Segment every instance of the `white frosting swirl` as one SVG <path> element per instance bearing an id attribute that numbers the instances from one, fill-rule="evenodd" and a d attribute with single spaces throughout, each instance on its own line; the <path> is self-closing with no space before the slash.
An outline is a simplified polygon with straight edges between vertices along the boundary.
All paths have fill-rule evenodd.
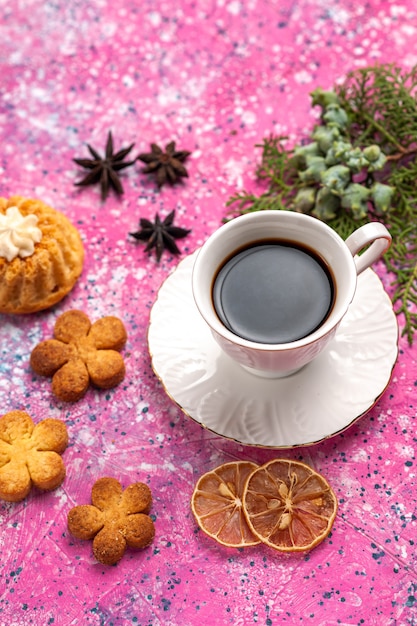
<path id="1" fill-rule="evenodd" d="M 38 217 L 33 214 L 23 216 L 16 205 L 8 208 L 5 214 L 0 214 L 0 257 L 4 257 L 9 262 L 18 256 L 24 258 L 31 256 L 34 252 L 35 244 L 41 241 L 42 237 L 42 231 L 36 226 L 38 222 Z"/>

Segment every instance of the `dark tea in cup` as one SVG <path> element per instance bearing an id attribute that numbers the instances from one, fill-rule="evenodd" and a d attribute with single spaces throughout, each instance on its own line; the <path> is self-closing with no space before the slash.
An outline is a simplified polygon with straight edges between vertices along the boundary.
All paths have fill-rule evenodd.
<path id="1" fill-rule="evenodd" d="M 324 260 L 308 247 L 287 240 L 267 240 L 254 242 L 236 251 L 221 266 L 214 279 L 212 295 L 214 307 L 219 318 L 228 329 L 240 337 L 254 342 L 270 344 L 287 343 L 303 338 L 315 331 L 328 317 L 334 301 L 334 281 L 330 270 Z"/>

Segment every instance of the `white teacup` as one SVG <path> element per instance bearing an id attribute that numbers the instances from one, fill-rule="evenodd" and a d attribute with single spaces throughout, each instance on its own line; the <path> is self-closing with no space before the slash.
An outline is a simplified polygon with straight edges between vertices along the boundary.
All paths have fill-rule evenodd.
<path id="1" fill-rule="evenodd" d="M 391 244 L 391 236 L 383 224 L 376 222 L 369 223 L 357 229 L 345 241 L 328 225 L 313 217 L 290 211 L 271 210 L 248 214 L 236 218 L 221 227 L 211 235 L 198 252 L 192 272 L 192 289 L 195 302 L 201 315 L 210 328 L 215 339 L 225 353 L 249 371 L 264 377 L 283 377 L 293 373 L 317 357 L 333 337 L 355 294 L 358 274 L 378 260 Z M 329 311 L 317 328 L 301 338 L 280 343 L 272 343 L 244 338 L 226 326 L 221 320 L 214 305 L 213 288 L 216 276 L 227 260 L 233 258 L 240 250 L 265 242 L 284 243 L 288 246 L 308 250 L 321 261 L 328 272 L 333 290 L 333 298 Z M 311 284 L 307 281 L 303 288 L 311 291 Z M 275 319 L 271 308 L 271 320 Z M 248 291 L 244 297 L 252 296 Z M 364 249 L 360 256 L 355 256 Z"/>

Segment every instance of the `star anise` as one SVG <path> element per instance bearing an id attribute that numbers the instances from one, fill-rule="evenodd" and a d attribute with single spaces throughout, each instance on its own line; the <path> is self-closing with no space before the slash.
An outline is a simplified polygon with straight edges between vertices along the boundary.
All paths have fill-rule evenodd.
<path id="1" fill-rule="evenodd" d="M 173 141 L 166 145 L 165 152 L 155 143 L 151 143 L 151 153 L 140 153 L 137 158 L 148 165 L 143 170 L 144 173 L 155 173 L 156 177 L 156 181 L 159 188 L 163 185 L 168 182 L 172 184 L 176 183 L 180 177 L 188 177 L 188 173 L 183 163 L 187 157 L 192 153 L 186 150 L 182 151 L 176 150 L 176 143 Z"/>
<path id="2" fill-rule="evenodd" d="M 73 158 L 74 162 L 84 168 L 91 170 L 81 181 L 75 183 L 76 186 L 86 186 L 99 183 L 101 190 L 101 197 L 103 201 L 107 198 L 110 188 L 113 188 L 118 195 L 123 194 L 123 188 L 117 172 L 125 168 L 134 164 L 136 160 L 125 162 L 124 160 L 134 146 L 134 143 L 114 154 L 113 141 L 111 130 L 108 134 L 104 158 L 91 146 L 87 144 L 88 149 L 94 159 L 81 159 Z"/>
<path id="3" fill-rule="evenodd" d="M 141 218 L 139 223 L 140 227 L 139 231 L 129 234 L 137 240 L 148 242 L 145 251 L 147 252 L 155 248 L 157 262 L 159 262 L 164 249 L 168 249 L 171 253 L 178 255 L 180 251 L 174 239 L 183 238 L 192 231 L 179 227 L 173 226 L 175 214 L 175 210 L 172 210 L 162 222 L 157 212 L 154 223 L 145 218 Z"/>

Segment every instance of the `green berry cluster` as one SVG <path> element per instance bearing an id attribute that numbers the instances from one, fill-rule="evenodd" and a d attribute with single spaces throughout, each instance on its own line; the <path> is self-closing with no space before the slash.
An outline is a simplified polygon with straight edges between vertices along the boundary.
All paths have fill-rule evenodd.
<path id="1" fill-rule="evenodd" d="M 387 161 L 386 157 L 378 145 L 371 145 L 364 148 L 355 147 L 349 142 L 347 131 L 349 120 L 347 113 L 340 104 L 337 94 L 332 91 L 325 91 L 319 88 L 312 92 L 312 104 L 322 107 L 321 123 L 314 128 L 311 143 L 295 147 L 292 162 L 297 171 L 301 185 L 294 199 L 294 210 L 309 213 L 323 220 L 327 221 L 335 218 L 340 210 L 348 210 L 356 220 L 368 217 L 371 206 L 373 214 L 382 215 L 388 211 L 394 191 L 393 187 L 377 182 L 373 173 L 382 169 Z"/>

